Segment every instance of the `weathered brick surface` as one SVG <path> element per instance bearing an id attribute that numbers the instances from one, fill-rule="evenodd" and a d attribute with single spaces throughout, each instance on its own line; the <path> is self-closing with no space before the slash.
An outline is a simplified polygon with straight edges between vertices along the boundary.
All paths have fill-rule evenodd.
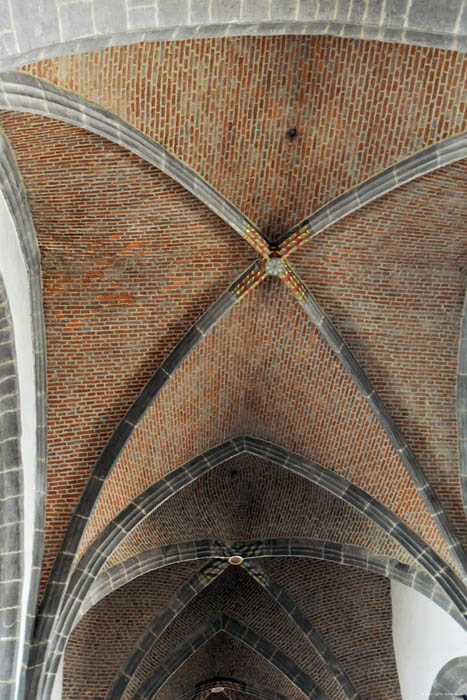
<path id="1" fill-rule="evenodd" d="M 286 36 L 198 40 L 164 43 L 144 43 L 44 61 L 24 69 L 103 105 L 154 138 L 198 172 L 274 238 L 321 205 L 371 175 L 426 146 L 467 129 L 467 56 L 452 51 L 331 37 L 303 37 Z M 290 142 L 285 136 L 289 128 L 297 129 L 297 137 Z"/>
<path id="2" fill-rule="evenodd" d="M 132 698 L 140 684 L 173 651 L 193 632 L 216 613 L 223 612 L 251 628 L 262 637 L 266 639 L 291 658 L 326 692 L 336 700 L 341 700 L 345 697 L 324 663 L 287 615 L 280 607 L 242 567 L 230 567 L 195 598 L 157 641 L 144 659 L 132 683 L 128 687 L 124 698 Z"/>
<path id="3" fill-rule="evenodd" d="M 467 182 L 467 164 L 461 161 L 408 184 L 333 226 L 292 256 L 294 264 L 340 331 L 379 392 L 416 455 L 460 537 L 467 543 L 467 533 L 459 484 L 456 414 L 456 380 L 458 343 L 466 283 L 465 193 Z"/>
<path id="4" fill-rule="evenodd" d="M 282 468 L 257 457 L 246 454 L 237 457 L 209 472 L 168 501 L 147 518 L 125 539 L 108 560 L 106 569 L 140 552 L 167 544 L 207 538 L 224 542 L 270 539 L 280 537 L 298 537 L 342 542 L 371 549 L 377 553 L 392 557 L 411 565 L 414 561 L 393 539 L 383 534 L 379 528 L 341 500 Z"/>
<path id="5" fill-rule="evenodd" d="M 443 555 L 448 556 L 419 496 L 387 438 L 359 392 L 329 348 L 307 320 L 301 308 L 277 280 L 269 280 L 233 309 L 191 354 L 147 412 L 122 453 L 104 487 L 84 538 L 88 544 L 122 507 L 122 493 L 129 500 L 160 478 L 198 453 L 234 435 L 252 434 L 304 454 L 349 479 L 389 506 Z"/>
<path id="6" fill-rule="evenodd" d="M 105 696 L 111 684 L 113 677 L 137 641 L 144 628 L 163 607 L 180 586 L 202 566 L 202 562 L 187 562 L 149 573 L 137 579 L 114 593 L 93 608 L 78 625 L 68 644 L 65 657 L 64 690 L 64 699 L 69 700 L 75 698 L 81 700 Z"/>
<path id="7" fill-rule="evenodd" d="M 164 700 L 179 696 L 183 688 L 210 678 L 222 677 L 243 679 L 254 684 L 275 689 L 293 700 L 303 700 L 306 696 L 276 669 L 256 652 L 246 647 L 238 640 L 222 631 L 211 640 L 186 662 L 182 668 L 172 677 L 158 693 L 158 697 Z"/>
<path id="8" fill-rule="evenodd" d="M 271 558 L 262 560 L 264 567 L 301 607 L 304 613 L 310 617 L 321 635 L 333 650 L 350 677 L 363 700 L 401 698 L 395 662 L 392 638 L 392 617 L 389 580 L 374 574 L 327 562 L 318 562 L 296 558 L 292 560 Z"/>
<path id="9" fill-rule="evenodd" d="M 46 544 L 43 575 L 47 576 L 76 502 L 97 458 L 116 425 L 151 374 L 194 321 L 253 258 L 249 248 L 218 219 L 171 180 L 126 151 L 84 131 L 42 117 L 2 113 L 0 119 L 14 147 L 25 184 L 38 235 L 42 259 L 48 364 L 48 482 Z"/>

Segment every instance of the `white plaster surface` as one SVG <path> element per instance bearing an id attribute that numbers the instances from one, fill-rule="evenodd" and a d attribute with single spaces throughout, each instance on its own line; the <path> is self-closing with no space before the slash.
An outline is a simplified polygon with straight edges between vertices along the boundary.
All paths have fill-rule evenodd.
<path id="1" fill-rule="evenodd" d="M 422 594 L 398 582 L 391 581 L 393 621 L 393 635 L 396 660 L 403 700 L 428 700 L 435 678 L 446 663 L 457 656 L 467 655 L 467 633 L 447 613 Z"/>
<path id="2" fill-rule="evenodd" d="M 27 606 L 29 596 L 32 566 L 34 527 L 36 472 L 36 410 L 34 362 L 28 276 L 24 259 L 21 251 L 15 226 L 2 193 L 0 191 L 0 269 L 7 292 L 13 323 L 18 372 L 21 414 L 21 453 L 24 472 L 24 577 L 21 634 L 21 644 L 19 648 L 17 675 L 18 679 L 24 638 Z"/>
<path id="3" fill-rule="evenodd" d="M 64 660 L 63 657 L 58 669 L 51 696 L 51 700 L 62 700 L 63 679 L 64 667 Z"/>

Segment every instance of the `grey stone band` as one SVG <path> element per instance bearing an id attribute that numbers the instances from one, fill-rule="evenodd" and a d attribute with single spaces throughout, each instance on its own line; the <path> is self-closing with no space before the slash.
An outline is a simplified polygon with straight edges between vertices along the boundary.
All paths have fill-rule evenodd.
<path id="1" fill-rule="evenodd" d="M 458 359 L 457 388 L 457 411 L 458 433 L 459 460 L 460 476 L 460 484 L 466 519 L 467 517 L 467 291 L 466 293 L 460 332 Z"/>
<path id="2" fill-rule="evenodd" d="M 202 339 L 230 310 L 239 300 L 229 289 L 207 310 L 181 340 L 153 376 L 118 426 L 96 464 L 92 474 L 88 481 L 67 529 L 60 551 L 57 556 L 47 585 L 39 615 L 37 619 L 34 643 L 29 664 L 29 673 L 36 679 L 46 651 L 46 641 L 50 636 L 52 622 L 63 604 L 63 598 L 81 540 L 102 488 L 114 465 L 136 425 L 176 370 Z"/>
<path id="3" fill-rule="evenodd" d="M 239 554 L 245 558 L 276 557 L 302 557 L 328 561 L 363 569 L 401 583 L 416 590 L 437 604 L 467 630 L 467 624 L 451 601 L 432 578 L 422 570 L 414 566 L 408 566 L 392 558 L 375 554 L 370 550 L 348 544 L 301 538 L 280 538 L 273 540 L 267 540 L 242 543 L 236 543 L 231 547 L 216 541 L 188 542 L 165 546 L 146 551 L 100 573 L 97 577 L 84 601 L 74 623 L 73 628 L 88 610 L 109 594 L 134 579 L 156 569 L 184 561 L 203 559 L 226 559 L 232 554 Z"/>
<path id="4" fill-rule="evenodd" d="M 183 584 L 177 592 L 166 604 L 162 610 L 152 621 L 139 638 L 133 650 L 122 665 L 113 682 L 106 700 L 121 700 L 128 685 L 134 676 L 145 656 L 157 640 L 172 622 L 194 598 L 220 575 L 229 565 L 227 561 L 218 560 L 209 563 L 194 575 L 190 580 Z"/>
<path id="5" fill-rule="evenodd" d="M 437 676 L 432 687 L 429 700 L 451 700 L 456 697 L 460 698 L 467 693 L 467 656 L 462 656 L 451 660 L 443 667 Z"/>
<path id="6" fill-rule="evenodd" d="M 229 562 L 217 560 L 204 567 L 192 577 L 189 582 L 185 583 L 164 607 L 139 638 L 134 648 L 117 675 L 106 700 L 121 700 L 129 683 L 134 677 L 145 656 L 172 622 L 195 597 L 227 568 Z M 301 612 L 295 603 L 269 575 L 257 563 L 243 562 L 242 566 L 266 591 L 282 608 L 294 625 L 303 633 L 314 649 L 328 667 L 329 672 L 340 686 L 345 696 L 351 700 L 359 700 L 359 695 L 332 652 L 311 623 Z"/>
<path id="7" fill-rule="evenodd" d="M 200 455 L 152 485 L 137 497 L 115 517 L 90 546 L 74 570 L 68 585 L 56 588 L 61 599 L 66 587 L 66 597 L 56 617 L 41 615 L 40 621 L 43 638 L 37 638 L 39 655 L 30 682 L 39 688 L 39 697 L 48 697 L 65 646 L 81 607 L 96 578 L 110 555 L 129 533 L 146 517 L 173 495 L 206 473 L 238 454 L 245 452 L 262 457 L 318 485 L 351 505 L 399 543 L 436 582 L 455 606 L 462 617 L 467 618 L 467 591 L 451 569 L 422 539 L 402 522 L 393 512 L 346 479 L 305 457 L 258 438 L 247 437 L 232 439 Z M 41 663 L 45 659 L 45 675 L 41 675 Z M 337 544 L 336 561 L 340 560 L 340 550 Z"/>
<path id="8" fill-rule="evenodd" d="M 25 648 L 22 654 L 26 665 L 35 620 L 42 562 L 45 512 L 47 436 L 46 427 L 47 413 L 46 390 L 46 351 L 42 296 L 42 286 L 39 249 L 34 226 L 21 176 L 11 147 L 3 131 L 0 128 L 0 186 L 18 235 L 18 240 L 28 273 L 34 364 L 36 406 L 36 478 L 33 553 L 29 600 L 27 606 L 27 621 L 25 633 Z M 24 688 L 25 679 L 23 671 L 20 681 L 20 689 Z"/>
<path id="9" fill-rule="evenodd" d="M 114 45 L 122 45 L 145 41 L 164 41 L 208 37 L 297 34 L 302 35 L 320 34 L 421 45 L 463 51 L 467 51 L 467 10 L 464 0 L 452 0 L 448 3 L 440 3 L 435 0 L 387 0 L 383 3 L 370 0 L 249 0 L 243 3 L 236 0 L 148 0 L 144 7 L 138 7 L 129 0 L 78 0 L 73 3 L 59 3 L 54 0 L 22 0 L 21 4 L 4 2 L 0 5 L 3 31 L 0 44 L 0 69 L 10 68 L 50 57 L 91 51 Z"/>
<path id="10" fill-rule="evenodd" d="M 310 676 L 306 673 L 276 647 L 252 630 L 233 618 L 221 613 L 195 631 L 184 643 L 168 656 L 164 662 L 146 679 L 134 695 L 134 700 L 151 700 L 172 675 L 181 667 L 186 660 L 217 634 L 223 631 L 238 639 L 242 643 L 252 648 L 271 664 L 288 679 L 311 700 L 329 700 L 328 696 L 320 689 Z"/>
<path id="11" fill-rule="evenodd" d="M 0 74 L 0 109 L 18 111 L 37 114 L 51 118 L 82 128 L 107 139 L 130 151 L 171 177 L 215 213 L 237 232 L 242 234 L 247 227 L 253 227 L 252 223 L 199 175 L 153 140 L 106 109 L 79 96 L 56 86 L 49 82 L 25 73 L 12 71 Z"/>
<path id="12" fill-rule="evenodd" d="M 228 690 L 232 690 L 235 693 L 243 693 L 257 698 L 260 700 L 288 700 L 287 696 L 269 688 L 262 687 L 237 679 L 220 677 L 216 677 L 214 681 L 212 680 L 199 683 L 192 687 L 187 689 L 181 695 L 177 696 L 177 700 L 193 700 L 207 697 L 210 693 L 212 688 L 219 685 Z"/>
<path id="13" fill-rule="evenodd" d="M 418 461 L 383 402 L 349 348 L 332 323 L 311 293 L 302 282 L 305 297 L 301 302 L 304 311 L 339 359 L 375 415 L 406 469 L 433 520 L 437 526 L 443 538 L 454 561 L 462 575 L 465 584 L 467 581 L 467 554 L 454 531 L 450 522 L 436 494 L 426 478 Z"/>
<path id="14" fill-rule="evenodd" d="M 24 524 L 23 473 L 21 458 L 20 439 L 21 433 L 19 393 L 13 324 L 7 295 L 2 276 L 0 274 L 0 604 L 0 698 L 7 700 L 14 700 L 16 693 L 16 678 L 18 658 L 22 653 L 20 646 L 21 617 L 24 570 L 23 532 Z"/>
<path id="15" fill-rule="evenodd" d="M 404 159 L 395 165 L 389 167 L 360 184 L 354 187 L 325 205 L 295 226 L 279 240 L 279 244 L 304 227 L 308 228 L 317 234 L 323 232 L 345 217 L 357 211 L 368 204 L 415 179 L 460 160 L 467 158 L 467 134 L 464 133 L 444 140 L 426 148 Z"/>

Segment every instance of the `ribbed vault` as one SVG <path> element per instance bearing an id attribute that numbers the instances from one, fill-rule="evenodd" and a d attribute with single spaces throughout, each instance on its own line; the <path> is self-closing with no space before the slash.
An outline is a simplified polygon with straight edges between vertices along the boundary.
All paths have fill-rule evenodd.
<path id="1" fill-rule="evenodd" d="M 314 210 L 379 171 L 426 146 L 466 130 L 465 101 L 467 57 L 442 50 L 329 37 L 251 37 L 140 44 L 94 52 L 84 56 L 59 57 L 23 69 L 102 105 L 154 139 L 201 175 L 274 239 Z M 287 140 L 284 136 L 291 127 L 297 130 L 297 139 Z M 155 79 L 142 81 L 135 65 Z M 424 90 L 425 83 L 436 80 L 432 90 Z M 386 100 L 380 99 L 383 84 Z M 441 117 L 438 103 L 444 103 Z"/>
<path id="2" fill-rule="evenodd" d="M 399 545 L 363 516 L 335 496 L 266 460 L 249 454 L 243 454 L 228 461 L 188 486 L 159 508 L 130 533 L 107 561 L 104 570 L 128 558 L 150 549 L 168 544 L 188 541 L 190 537 L 197 539 L 207 538 L 227 542 L 296 537 L 342 542 L 370 549 L 377 553 L 396 558 L 400 561 L 410 564 L 414 561 Z"/>
<path id="3" fill-rule="evenodd" d="M 244 37 L 144 43 L 49 59 L 0 76 L 0 122 L 14 150 L 37 232 L 42 262 L 47 349 L 48 411 L 48 482 L 42 600 L 29 659 L 27 697 L 49 700 L 60 661 L 65 658 L 64 699 L 206 698 L 217 685 L 219 700 L 252 697 L 268 700 L 401 700 L 392 637 L 390 578 L 422 592 L 464 625 L 467 615 L 465 528 L 455 421 L 464 440 L 463 359 L 458 366 L 458 341 L 465 297 L 466 87 L 467 58 L 456 51 L 328 36 Z M 410 5 L 402 25 L 410 27 Z M 460 372 L 456 416 L 456 376 Z"/>

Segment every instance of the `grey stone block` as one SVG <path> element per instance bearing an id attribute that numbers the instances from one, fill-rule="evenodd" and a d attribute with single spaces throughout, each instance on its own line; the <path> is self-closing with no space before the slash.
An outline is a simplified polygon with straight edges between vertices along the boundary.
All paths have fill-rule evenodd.
<path id="1" fill-rule="evenodd" d="M 123 420 L 121 421 L 98 461 L 94 470 L 93 475 L 101 478 L 105 478 L 110 470 L 132 432 L 133 426 Z"/>
<path id="2" fill-rule="evenodd" d="M 439 33 L 449 33 L 454 31 L 459 13 L 462 7 L 462 0 L 443 0 L 442 3 L 437 0 L 413 0 L 410 6 L 409 19 L 409 25 L 411 29 L 419 29 L 426 32 Z"/>
<path id="3" fill-rule="evenodd" d="M 42 46 L 46 46 L 60 42 L 58 19 L 56 5 L 54 0 L 23 0 L 20 2 L 12 2 L 11 5 L 13 17 L 13 22 L 17 37 L 20 51 L 26 51 L 36 49 L 38 45 Z"/>
<path id="4" fill-rule="evenodd" d="M 205 460 L 211 465 L 217 465 L 236 455 L 238 452 L 237 446 L 235 440 L 227 441 L 205 452 L 204 455 Z M 197 467 L 193 470 L 193 461 L 190 461 L 186 466 L 191 474 L 198 473 L 199 468 Z"/>
<path id="5" fill-rule="evenodd" d="M 240 0 L 211 0 L 211 20 L 215 23 L 221 23 L 240 22 Z"/>
<path id="6" fill-rule="evenodd" d="M 298 19 L 301 20 L 308 21 L 306 20 L 313 21 L 315 18 L 319 5 L 319 0 L 300 0 L 299 5 Z"/>
<path id="7" fill-rule="evenodd" d="M 327 22 L 331 21 L 335 14 L 336 6 L 340 0 L 320 0 L 319 7 L 319 12 L 317 17 L 317 21 Z"/>
<path id="8" fill-rule="evenodd" d="M 164 362 L 162 366 L 163 369 L 170 374 L 174 372 L 188 355 L 195 346 L 199 343 L 202 338 L 200 331 L 195 327 L 191 328 L 178 344 L 169 356 Z"/>
<path id="9" fill-rule="evenodd" d="M 220 318 L 222 318 L 235 303 L 236 300 L 231 293 L 226 292 L 209 308 L 197 322 L 196 326 L 202 333 L 207 334 Z"/>
<path id="10" fill-rule="evenodd" d="M 372 4 L 371 2 L 367 3 L 366 0 L 353 0 L 350 8 L 350 16 L 348 13 L 348 22 L 354 25 L 357 33 L 362 25 L 362 21 L 365 13 L 367 4 L 371 6 Z M 366 18 L 365 25 L 368 20 Z"/>
<path id="11" fill-rule="evenodd" d="M 171 2 L 159 2 L 158 9 L 158 26 L 173 26 L 184 25 L 188 23 L 188 0 L 171 0 Z"/>
<path id="12" fill-rule="evenodd" d="M 137 7 L 128 9 L 129 25 L 129 29 L 142 29 L 153 28 L 156 23 L 156 12 L 154 7 Z"/>
<path id="13" fill-rule="evenodd" d="M 22 485 L 22 468 L 19 464 L 17 469 L 0 471 L 0 497 L 2 499 L 21 496 L 23 492 Z M 0 462 L 0 467 L 2 466 Z"/>
<path id="14" fill-rule="evenodd" d="M 201 25 L 209 23 L 210 19 L 209 14 L 209 0 L 196 0 L 195 2 L 191 2 L 190 10 L 191 20 L 194 25 L 199 24 Z"/>
<path id="15" fill-rule="evenodd" d="M 268 17 L 269 5 L 269 0 L 249 0 L 243 3 L 242 15 L 241 19 L 245 22 L 259 22 L 263 20 Z"/>
<path id="16" fill-rule="evenodd" d="M 391 27 L 402 27 L 407 13 L 407 9 L 409 0 L 392 0 L 391 2 L 385 3 L 385 12 L 383 20 L 383 25 Z"/>
<path id="17" fill-rule="evenodd" d="M 136 425 L 143 415 L 146 409 L 152 402 L 158 394 L 169 378 L 166 373 L 159 369 L 150 380 L 126 415 L 124 420 L 132 424 Z"/>
<path id="18" fill-rule="evenodd" d="M 94 31 L 92 15 L 92 7 L 89 3 L 77 2 L 76 3 L 64 5 L 60 8 L 60 15 L 62 31 L 62 37 L 64 41 L 68 41 L 87 36 L 92 35 Z"/>
<path id="19" fill-rule="evenodd" d="M 100 1 L 94 3 L 94 11 L 96 30 L 100 33 L 111 33 L 116 31 L 120 32 L 127 28 L 127 16 L 125 0 L 113 0 L 109 1 Z"/>
<path id="20" fill-rule="evenodd" d="M 13 33 L 7 33 L 0 36 L 0 59 L 5 57 L 12 56 L 16 53 L 16 41 L 15 37 Z"/>
<path id="21" fill-rule="evenodd" d="M 21 533 L 19 527 L 16 530 L 13 544 L 10 551 L 6 548 L 2 533 L 2 540 L 0 548 L 1 555 L 0 558 L 0 580 L 4 581 L 18 581 L 18 584 L 13 584 L 18 590 L 18 604 L 20 601 L 21 595 L 22 565 L 22 555 L 21 550 L 18 552 L 17 544 L 21 545 Z M 3 604 L 2 600 L 0 604 Z"/>
<path id="22" fill-rule="evenodd" d="M 431 46 L 434 44 L 439 48 L 448 50 L 455 48 L 454 44 L 453 37 L 448 34 L 438 33 L 434 33 L 406 30 L 404 38 L 404 43 L 426 46 Z"/>
<path id="23" fill-rule="evenodd" d="M 458 426 L 459 434 L 463 436 L 467 436 L 467 411 L 461 410 L 459 410 L 457 415 L 458 419 Z"/>
<path id="24" fill-rule="evenodd" d="M 12 28 L 12 20 L 10 12 L 10 4 L 9 0 L 0 0 L 0 29 L 4 32 Z"/>
<path id="25" fill-rule="evenodd" d="M 16 645 L 14 641 L 10 640 L 5 640 L 0 638 L 0 681 L 10 681 L 14 679 L 15 675 Z"/>
<path id="26" fill-rule="evenodd" d="M 288 20 L 294 20 L 298 12 L 298 8 L 299 0 L 270 0 L 271 3 L 270 20 L 280 22 Z"/>

